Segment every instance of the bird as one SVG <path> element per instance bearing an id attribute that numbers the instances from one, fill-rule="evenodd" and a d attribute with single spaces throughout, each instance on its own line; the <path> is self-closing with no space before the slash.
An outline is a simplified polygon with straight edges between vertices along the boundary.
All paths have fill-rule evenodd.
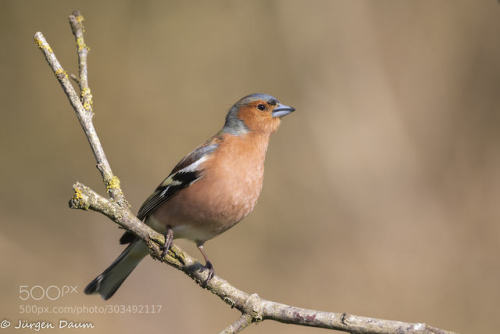
<path id="1" fill-rule="evenodd" d="M 228 111 L 222 129 L 179 161 L 167 177 L 143 203 L 137 214 L 138 219 L 165 236 L 165 243 L 162 248 L 164 256 L 175 238 L 187 239 L 195 242 L 205 261 L 205 265 L 201 270 L 208 270 L 207 283 L 214 275 L 214 268 L 204 249 L 204 243 L 227 230 L 243 219 L 253 210 L 262 188 L 264 171 L 264 163 L 270 137 L 278 128 L 283 117 L 295 111 L 293 107 L 280 103 L 278 99 L 270 95 L 258 93 L 246 96 L 237 101 Z M 87 285 L 84 291 L 87 294 L 99 293 L 104 300 L 111 298 L 124 281 L 138 264 L 149 252 L 145 242 L 128 230 L 121 237 L 120 244 L 129 244 L 108 268 Z"/>

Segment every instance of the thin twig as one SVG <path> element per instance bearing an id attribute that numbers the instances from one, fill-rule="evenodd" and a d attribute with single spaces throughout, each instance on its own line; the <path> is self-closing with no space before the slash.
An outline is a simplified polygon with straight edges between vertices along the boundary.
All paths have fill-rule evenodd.
<path id="1" fill-rule="evenodd" d="M 229 305 L 239 310 L 243 314 L 238 320 L 225 329 L 222 333 L 237 333 L 253 323 L 269 319 L 285 323 L 339 330 L 353 333 L 376 334 L 455 334 L 452 332 L 439 329 L 420 323 L 410 323 L 357 316 L 352 314 L 326 312 L 300 308 L 262 299 L 256 294 L 250 294 L 237 288 L 218 276 L 214 276 L 209 282 L 205 283 L 208 274 L 200 263 L 174 244 L 163 258 L 160 246 L 165 242 L 164 236 L 144 224 L 131 212 L 121 189 L 118 178 L 112 173 L 111 168 L 98 137 L 92 121 L 92 98 L 88 84 L 87 56 L 88 50 L 83 38 L 83 18 L 77 10 L 70 17 L 71 26 L 76 39 L 79 60 L 80 76 L 78 81 L 82 93 L 80 98 L 76 93 L 66 73 L 58 61 L 52 49 L 40 32 L 36 33 L 34 37 L 36 43 L 43 52 L 47 61 L 55 74 L 75 111 L 90 144 L 108 194 L 110 198 L 105 198 L 83 184 L 78 183 L 74 185 L 74 194 L 69 204 L 71 208 L 97 211 L 105 215 L 114 222 L 137 235 L 148 245 L 152 257 L 163 261 L 185 273 L 201 286 L 216 295 Z"/>
<path id="2" fill-rule="evenodd" d="M 76 74 L 71 73 L 70 75 L 69 73 L 69 77 L 78 85 L 80 84 L 80 80 L 79 80 L 78 76 L 74 75 Z"/>
<path id="3" fill-rule="evenodd" d="M 92 150 L 97 163 L 97 167 L 101 173 L 106 189 L 111 198 L 123 206 L 128 206 L 120 186 L 120 182 L 117 176 L 113 174 L 92 121 L 92 113 L 85 109 L 79 97 L 71 83 L 66 72 L 57 59 L 52 49 L 40 31 L 34 34 L 34 40 L 40 49 L 44 54 L 46 59 L 60 83 L 70 102 L 85 133 Z"/>
<path id="4" fill-rule="evenodd" d="M 240 318 L 238 320 L 231 324 L 226 328 L 218 334 L 235 334 L 241 331 L 247 327 L 252 323 L 252 318 L 250 315 L 246 314 L 242 314 Z"/>
<path id="5" fill-rule="evenodd" d="M 79 81 L 81 100 L 85 109 L 88 113 L 92 114 L 93 101 L 91 91 L 89 87 L 88 78 L 87 56 L 89 51 L 89 49 L 84 39 L 84 32 L 85 30 L 83 24 L 84 18 L 77 9 L 75 10 L 72 15 L 69 16 L 70 25 L 75 38 L 76 44 L 79 63 Z"/>

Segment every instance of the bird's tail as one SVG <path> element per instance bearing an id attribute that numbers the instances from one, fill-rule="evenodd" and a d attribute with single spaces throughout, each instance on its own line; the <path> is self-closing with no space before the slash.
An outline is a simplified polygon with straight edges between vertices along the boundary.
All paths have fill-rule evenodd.
<path id="1" fill-rule="evenodd" d="M 91 282 L 87 286 L 84 291 L 87 294 L 99 293 L 103 299 L 107 300 L 113 296 L 113 295 L 136 266 L 148 253 L 147 247 L 143 241 L 138 240 L 131 243 L 108 268 Z"/>

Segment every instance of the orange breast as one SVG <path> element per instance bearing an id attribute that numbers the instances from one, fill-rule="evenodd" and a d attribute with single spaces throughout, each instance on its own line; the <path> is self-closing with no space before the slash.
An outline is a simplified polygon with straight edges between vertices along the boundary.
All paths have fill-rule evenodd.
<path id="1" fill-rule="evenodd" d="M 153 214 L 154 225 L 172 226 L 174 230 L 174 237 L 191 239 L 197 241 L 205 241 L 223 232 L 241 220 L 252 211 L 259 196 L 262 188 L 265 156 L 270 135 L 249 133 L 241 136 L 236 136 L 225 134 L 218 149 L 202 166 L 204 170 L 202 178 L 185 189 L 168 201 Z"/>

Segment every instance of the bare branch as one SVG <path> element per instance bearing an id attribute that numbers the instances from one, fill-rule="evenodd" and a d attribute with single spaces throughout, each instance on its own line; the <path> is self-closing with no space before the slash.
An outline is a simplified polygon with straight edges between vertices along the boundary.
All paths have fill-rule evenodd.
<path id="1" fill-rule="evenodd" d="M 144 224 L 131 212 L 121 189 L 118 178 L 113 174 L 92 121 L 93 115 L 92 97 L 88 83 L 87 55 L 89 50 L 84 41 L 83 16 L 76 10 L 70 17 L 70 23 L 76 40 L 79 63 L 79 77 L 72 78 L 80 85 L 81 97 L 76 93 L 66 73 L 58 61 L 52 49 L 40 31 L 35 34 L 34 39 L 56 76 L 74 109 L 91 147 L 108 194 L 110 198 L 105 198 L 81 183 L 74 184 L 74 194 L 69 203 L 71 208 L 97 211 L 124 228 L 131 231 L 144 241 L 148 246 L 152 257 L 160 260 L 184 272 L 202 287 L 207 289 L 233 308 L 238 309 L 242 314 L 238 320 L 226 328 L 220 333 L 238 333 L 252 323 L 269 319 L 285 323 L 338 330 L 353 333 L 376 334 L 454 334 L 454 333 L 432 327 L 422 323 L 410 323 L 357 316 L 344 313 L 334 313 L 300 308 L 262 299 L 256 294 L 250 294 L 237 288 L 218 276 L 214 276 L 209 282 L 205 283 L 208 273 L 203 271 L 203 265 L 174 244 L 167 254 L 162 258 L 160 246 L 165 242 L 164 236 Z"/>
<path id="2" fill-rule="evenodd" d="M 75 83 L 79 85 L 80 84 L 80 80 L 79 79 L 75 74 L 72 73 L 69 75 L 70 77 Z"/>
<path id="3" fill-rule="evenodd" d="M 97 167 L 101 173 L 107 191 L 110 196 L 122 206 L 128 206 L 120 186 L 120 181 L 113 173 L 107 159 L 92 121 L 92 112 L 85 109 L 79 97 L 71 83 L 66 72 L 57 59 L 52 49 L 41 32 L 37 32 L 34 36 L 35 42 L 44 54 L 46 59 L 60 83 L 70 102 L 85 133 L 92 150 L 97 163 Z"/>
<path id="4" fill-rule="evenodd" d="M 202 287 L 207 289 L 229 305 L 241 311 L 244 316 L 224 330 L 222 333 L 236 333 L 242 330 L 252 322 L 262 321 L 268 319 L 285 323 L 338 330 L 355 333 L 378 334 L 453 334 L 453 332 L 438 329 L 422 323 L 409 323 L 365 317 L 343 313 L 336 313 L 300 308 L 263 299 L 256 294 L 251 295 L 233 286 L 228 282 L 216 275 L 205 285 L 206 273 L 199 270 L 204 267 L 193 258 L 179 248 L 173 245 L 165 258 L 161 259 L 161 251 L 159 245 L 164 244 L 164 237 L 160 234 L 138 220 L 129 210 L 109 201 L 82 184 L 76 182 L 74 186 L 75 192 L 69 207 L 100 212 L 121 226 L 133 232 L 147 243 L 153 257 L 166 262 L 187 274 Z"/>
<path id="5" fill-rule="evenodd" d="M 219 333 L 222 334 L 235 334 L 241 331 L 247 327 L 251 324 L 253 319 L 250 315 L 246 314 L 242 314 L 240 318 L 236 321 Z"/>
<path id="6" fill-rule="evenodd" d="M 81 99 L 83 106 L 88 112 L 92 114 L 92 110 L 93 104 L 92 95 L 89 87 L 88 80 L 87 55 L 88 55 L 89 49 L 85 42 L 84 37 L 84 28 L 83 24 L 84 18 L 77 9 L 75 10 L 72 15 L 69 16 L 70 25 L 75 38 L 77 48 L 77 52 L 79 61 L 79 83 L 80 89 Z"/>

